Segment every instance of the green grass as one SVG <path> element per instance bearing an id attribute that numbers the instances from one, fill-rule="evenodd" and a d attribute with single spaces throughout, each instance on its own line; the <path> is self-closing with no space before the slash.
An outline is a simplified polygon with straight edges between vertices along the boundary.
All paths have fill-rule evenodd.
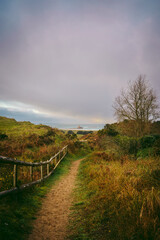
<path id="1" fill-rule="evenodd" d="M 74 202 L 70 219 L 70 224 L 69 228 L 71 233 L 68 239 L 73 240 L 104 240 L 109 239 L 118 240 L 144 240 L 159 239 L 160 235 L 159 229 L 160 223 L 160 159 L 147 158 L 136 161 L 131 160 L 126 157 L 123 164 L 119 161 L 107 161 L 101 157 L 97 158 L 95 154 L 91 154 L 88 158 L 81 162 L 77 183 L 74 195 Z"/>
<path id="2" fill-rule="evenodd" d="M 26 135 L 27 136 L 31 134 L 43 135 L 48 132 L 47 131 L 49 127 L 44 125 L 36 125 L 29 122 L 23 121 L 25 122 L 18 122 L 14 119 L 12 119 L 4 117 L 0 117 L 0 132 L 7 134 L 9 136 L 14 136 L 14 137 L 18 136 L 22 136 Z"/>
<path id="3" fill-rule="evenodd" d="M 68 150 L 69 154 L 60 164 L 53 174 L 48 180 L 41 184 L 25 190 L 21 192 L 4 197 L 0 199 L 0 240 L 21 240 L 26 239 L 32 228 L 32 222 L 35 217 L 36 212 L 40 209 L 42 201 L 46 194 L 52 186 L 59 178 L 67 173 L 73 160 L 76 160 L 86 155 L 90 150 L 89 146 L 85 143 L 81 143 L 67 138 L 66 135 L 59 130 L 43 125 L 35 125 L 29 122 L 17 122 L 16 120 L 3 117 L 0 117 L 0 133 L 1 137 L 0 142 L 0 155 L 16 158 L 20 160 L 35 162 L 47 160 L 61 149 L 65 145 L 69 145 Z M 12 169 L 4 165 L 0 172 L 0 179 L 5 178 L 6 182 L 1 187 L 1 191 L 8 189 L 12 186 Z M 19 181 L 21 176 L 21 171 L 19 171 Z"/>
<path id="4" fill-rule="evenodd" d="M 68 140 L 64 133 L 57 129 L 52 128 L 48 126 L 42 125 L 36 125 L 29 122 L 17 122 L 16 120 L 3 117 L 0 117 L 0 155 L 20 159 L 24 161 L 39 161 L 46 160 L 57 152 L 65 145 L 67 145 Z"/>
<path id="5" fill-rule="evenodd" d="M 72 162 L 73 161 L 82 157 L 83 156 L 66 156 L 61 162 L 57 169 L 55 171 L 52 176 L 43 183 L 39 185 L 33 187 L 20 192 L 18 194 L 14 194 L 4 197 L 0 199 L 0 239 L 5 240 L 20 240 L 27 239 L 28 234 L 31 232 L 32 228 L 33 220 L 35 219 L 35 215 L 40 208 L 43 200 L 46 194 L 50 189 L 56 182 L 58 180 L 63 176 L 64 177 L 68 172 Z"/>

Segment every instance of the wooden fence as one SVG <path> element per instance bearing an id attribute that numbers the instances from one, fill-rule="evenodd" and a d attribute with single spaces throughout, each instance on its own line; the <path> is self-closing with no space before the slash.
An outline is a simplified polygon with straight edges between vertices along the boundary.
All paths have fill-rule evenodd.
<path id="1" fill-rule="evenodd" d="M 0 168 L 5 165 L 12 165 L 13 167 L 13 181 L 11 189 L 5 190 L 0 192 L 0 197 L 16 191 L 21 190 L 28 187 L 33 185 L 39 183 L 49 177 L 53 172 L 60 162 L 65 156 L 67 154 L 67 150 L 68 146 L 65 146 L 57 153 L 47 161 L 41 162 L 37 162 L 33 163 L 31 162 L 27 162 L 21 161 L 6 157 L 0 156 Z M 21 166 L 29 167 L 29 176 L 30 180 L 29 183 L 19 185 L 18 178 L 18 172 L 20 167 L 23 167 Z M 34 177 L 34 168 L 37 168 L 35 167 L 40 167 L 40 176 L 38 180 L 35 180 Z M 46 170 L 45 174 L 44 172 L 44 167 Z"/>

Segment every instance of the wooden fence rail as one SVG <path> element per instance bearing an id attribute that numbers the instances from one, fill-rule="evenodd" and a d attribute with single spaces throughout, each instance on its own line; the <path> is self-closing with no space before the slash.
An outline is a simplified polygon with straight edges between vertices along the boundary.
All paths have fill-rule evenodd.
<path id="1" fill-rule="evenodd" d="M 21 190 L 28 187 L 33 185 L 39 183 L 44 180 L 50 176 L 61 161 L 65 156 L 67 154 L 67 150 L 68 146 L 66 146 L 61 149 L 61 150 L 48 160 L 43 162 L 35 162 L 37 163 L 27 162 L 21 161 L 6 157 L 0 156 L 0 168 L 5 164 L 9 165 L 13 165 L 13 186 L 11 189 L 3 191 L 0 192 L 0 197 L 16 191 Z M 18 180 L 18 168 L 21 166 L 25 166 L 31 168 L 29 169 L 30 177 L 30 182 L 26 184 L 20 185 L 20 186 L 17 184 Z M 40 179 L 33 181 L 34 171 L 34 167 L 40 167 Z M 46 167 L 46 175 L 44 175 L 44 167 Z M 49 169 L 52 168 L 51 170 Z"/>

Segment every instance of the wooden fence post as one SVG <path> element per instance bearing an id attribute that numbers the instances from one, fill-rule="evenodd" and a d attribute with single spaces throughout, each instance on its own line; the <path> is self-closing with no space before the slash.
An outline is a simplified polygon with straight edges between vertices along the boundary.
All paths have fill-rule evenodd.
<path id="1" fill-rule="evenodd" d="M 47 164 L 47 175 L 49 175 L 49 164 Z"/>
<path id="2" fill-rule="evenodd" d="M 17 187 L 17 166 L 18 165 L 14 164 L 13 173 L 13 186 L 14 188 Z"/>
<path id="3" fill-rule="evenodd" d="M 53 161 L 54 167 L 56 165 L 57 161 L 57 157 L 55 157 Z"/>
<path id="4" fill-rule="evenodd" d="M 40 179 L 42 180 L 45 178 L 49 177 L 49 175 L 53 172 L 60 162 L 61 159 L 63 159 L 67 152 L 67 146 L 63 148 L 57 153 L 47 161 L 42 162 L 42 161 L 37 163 L 27 162 L 21 161 L 19 160 L 6 157 L 0 156 L 0 164 L 12 164 L 13 168 L 13 186 L 11 189 L 0 192 L 0 196 L 8 194 L 8 193 L 17 191 L 17 186 L 19 189 L 23 189 L 32 185 L 41 182 L 39 181 Z M 29 174 L 31 175 L 27 176 L 27 181 L 30 176 L 30 181 L 32 182 L 25 184 L 23 184 L 19 186 L 18 182 L 18 178 L 19 178 L 18 174 L 21 168 L 17 168 L 23 166 L 29 167 L 29 170 L 27 167 L 27 174 Z M 24 174 L 21 174 L 21 178 L 24 177 L 25 177 Z M 38 180 L 37 178 L 36 173 L 38 174 Z M 43 166 L 43 164 L 45 167 L 45 172 Z M 47 175 L 46 177 L 46 173 L 47 171 Z M 35 166 L 35 170 L 34 168 Z M 40 166 L 40 170 L 39 168 Z"/>
<path id="5" fill-rule="evenodd" d="M 33 166 L 30 166 L 30 173 L 31 183 L 33 180 Z"/>
<path id="6" fill-rule="evenodd" d="M 41 172 L 41 179 L 43 179 L 43 165 L 40 166 Z"/>

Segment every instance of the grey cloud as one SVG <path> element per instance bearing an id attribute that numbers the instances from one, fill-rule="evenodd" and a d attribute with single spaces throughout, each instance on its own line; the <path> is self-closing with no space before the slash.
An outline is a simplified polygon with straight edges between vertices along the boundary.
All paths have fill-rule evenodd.
<path id="1" fill-rule="evenodd" d="M 130 1 L 122 1 L 120 5 L 117 1 L 107 1 L 102 3 L 94 0 L 92 5 L 89 1 L 69 1 L 68 5 L 63 1 L 52 1 L 40 2 L 32 8 L 32 4 L 29 0 L 28 5 L 16 2 L 15 6 L 9 8 L 9 21 L 12 22 L 12 18 L 18 15 L 20 22 L 16 18 L 14 24 L 15 32 L 11 31 L 11 26 L 5 22 L 7 21 L 6 14 L 3 19 L 6 26 L 0 30 L 7 40 L 7 42 L 0 43 L 0 48 L 4 47 L 0 56 L 0 70 L 1 74 L 0 87 L 0 98 L 6 100 L 23 102 L 53 112 L 62 112 L 71 116 L 77 116 L 108 119 L 112 117 L 112 103 L 122 87 L 126 87 L 129 80 L 134 80 L 139 73 L 146 74 L 152 85 L 158 90 L 160 90 L 159 82 L 160 56 L 160 33 L 157 29 L 160 18 L 159 14 L 157 10 L 155 15 L 151 12 L 160 4 L 157 2 L 151 4 L 148 0 L 146 7 L 140 6 L 138 1 L 127 3 Z M 8 35 L 3 31 L 6 27 Z M 154 5 L 151 9 L 148 5 Z"/>

